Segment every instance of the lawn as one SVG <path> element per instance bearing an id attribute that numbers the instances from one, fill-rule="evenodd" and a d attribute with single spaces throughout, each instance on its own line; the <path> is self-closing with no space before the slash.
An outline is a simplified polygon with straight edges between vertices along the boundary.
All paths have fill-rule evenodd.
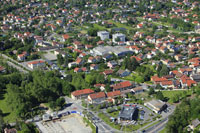
<path id="1" fill-rule="evenodd" d="M 183 94 L 184 93 L 188 94 L 186 95 L 191 95 L 192 93 L 192 91 L 190 90 L 173 90 L 169 91 L 162 91 L 162 92 L 164 96 L 165 97 L 169 98 L 168 102 L 171 103 L 173 103 L 172 100 L 173 97 L 179 95 Z"/>
<path id="2" fill-rule="evenodd" d="M 96 24 L 94 24 L 94 28 L 96 28 L 100 30 L 106 30 L 106 28 L 100 25 Z"/>
<path id="3" fill-rule="evenodd" d="M 135 29 L 133 27 L 125 25 L 126 24 L 122 24 L 118 22 L 112 21 L 114 20 L 110 20 L 108 21 L 114 24 L 119 28 L 126 28 L 128 30 Z"/>
<path id="4" fill-rule="evenodd" d="M 108 114 L 111 116 L 116 118 L 119 114 L 119 111 L 115 111 L 111 113 Z"/>
<path id="5" fill-rule="evenodd" d="M 4 93 L 4 98 L 0 100 L 0 108 L 3 112 L 3 117 L 5 122 L 12 123 L 10 122 L 15 122 L 17 118 L 16 113 L 13 111 L 12 110 L 8 105 L 8 102 L 7 104 L 6 99 L 7 95 L 5 94 Z"/>

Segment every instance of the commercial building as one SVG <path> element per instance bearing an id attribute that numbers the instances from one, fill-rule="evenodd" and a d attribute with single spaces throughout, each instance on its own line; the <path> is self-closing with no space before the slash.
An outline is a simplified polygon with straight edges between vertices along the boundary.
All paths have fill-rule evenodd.
<path id="1" fill-rule="evenodd" d="M 137 113 L 137 106 L 136 105 L 132 105 L 126 104 L 124 105 L 123 105 L 122 109 L 118 116 L 118 121 L 121 122 L 119 121 L 123 121 L 126 120 L 124 121 L 130 120 L 131 121 L 136 119 Z"/>
<path id="2" fill-rule="evenodd" d="M 94 55 L 94 56 L 98 55 L 102 56 L 106 54 L 112 54 L 112 53 L 116 55 L 117 56 L 124 56 L 129 54 L 133 54 L 133 51 L 132 51 L 128 49 L 124 46 L 99 46 L 95 48 L 91 50 L 90 49 L 90 53 Z"/>
<path id="3" fill-rule="evenodd" d="M 125 42 L 125 35 L 121 33 L 117 33 L 115 34 L 112 35 L 112 40 L 115 44 L 116 43 L 116 39 L 119 38 L 119 42 Z"/>
<path id="4" fill-rule="evenodd" d="M 160 100 L 155 100 L 154 98 L 154 100 L 144 103 L 145 107 L 146 106 L 156 113 L 160 113 L 167 108 L 167 104 L 164 102 Z"/>
<path id="5" fill-rule="evenodd" d="M 98 35 L 101 39 L 102 40 L 109 39 L 109 32 L 105 31 L 100 31 L 98 32 L 97 33 L 97 37 Z"/>

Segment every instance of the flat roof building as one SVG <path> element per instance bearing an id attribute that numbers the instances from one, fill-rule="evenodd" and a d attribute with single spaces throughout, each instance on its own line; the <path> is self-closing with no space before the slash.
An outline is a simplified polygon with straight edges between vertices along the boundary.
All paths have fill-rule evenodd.
<path id="1" fill-rule="evenodd" d="M 102 40 L 109 39 L 109 32 L 105 31 L 100 31 L 98 32 L 97 33 L 97 37 L 98 35 L 101 39 Z"/>
<path id="2" fill-rule="evenodd" d="M 119 42 L 125 42 L 125 35 L 121 33 L 117 33 L 115 34 L 112 35 L 112 40 L 115 44 L 117 42 L 116 39 L 119 38 Z"/>
<path id="3" fill-rule="evenodd" d="M 132 121 L 132 120 L 136 119 L 137 111 L 137 106 L 136 105 L 132 105 L 127 104 L 123 105 L 123 106 L 120 113 L 119 113 L 118 117 L 118 121 L 128 120 Z"/>
<path id="4" fill-rule="evenodd" d="M 146 106 L 156 113 L 160 113 L 162 111 L 167 108 L 167 104 L 164 102 L 160 100 L 155 100 L 154 98 L 154 100 L 144 103 L 145 107 Z"/>
<path id="5" fill-rule="evenodd" d="M 132 51 L 128 49 L 124 46 L 99 46 L 95 48 L 91 50 L 90 49 L 90 53 L 96 55 L 102 55 L 100 56 L 107 54 L 111 54 L 113 53 L 117 56 L 124 56 L 128 54 L 133 54 L 133 51 Z"/>

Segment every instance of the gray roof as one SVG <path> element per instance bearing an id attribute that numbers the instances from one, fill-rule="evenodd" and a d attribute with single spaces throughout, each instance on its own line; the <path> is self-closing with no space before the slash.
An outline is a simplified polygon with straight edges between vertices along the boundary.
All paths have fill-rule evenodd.
<path id="1" fill-rule="evenodd" d="M 136 106 L 134 105 L 124 105 L 118 117 L 122 118 L 129 119 L 131 118 L 136 110 Z"/>
<path id="2" fill-rule="evenodd" d="M 154 98 L 154 100 L 147 102 L 157 108 L 161 108 L 166 104 L 160 100 L 155 100 Z"/>

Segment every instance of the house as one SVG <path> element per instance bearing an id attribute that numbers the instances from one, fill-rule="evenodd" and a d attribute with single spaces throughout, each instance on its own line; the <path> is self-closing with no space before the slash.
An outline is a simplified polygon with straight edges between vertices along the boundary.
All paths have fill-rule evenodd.
<path id="1" fill-rule="evenodd" d="M 39 60 L 37 61 L 33 61 L 28 63 L 28 67 L 32 68 L 30 69 L 41 68 L 45 66 L 45 61 L 43 60 Z"/>
<path id="2" fill-rule="evenodd" d="M 142 86 L 138 86 L 140 87 L 136 87 L 131 90 L 136 94 L 144 92 L 144 90 Z"/>
<path id="3" fill-rule="evenodd" d="M 84 44 L 83 46 L 79 41 L 74 41 L 73 44 L 75 48 L 75 49 L 79 49 L 84 48 Z"/>
<path id="4" fill-rule="evenodd" d="M 107 65 L 110 69 L 116 67 L 118 65 L 116 61 L 112 60 L 113 61 L 109 61 L 107 64 Z"/>
<path id="5" fill-rule="evenodd" d="M 119 91 L 111 91 L 113 92 L 108 92 L 107 95 L 108 98 L 113 98 L 117 97 L 121 95 L 121 92 Z"/>
<path id="6" fill-rule="evenodd" d="M 117 33 L 115 34 L 112 35 L 112 40 L 115 44 L 117 41 L 116 42 L 117 38 L 119 38 L 118 42 L 123 41 L 121 42 L 125 42 L 125 35 L 121 33 Z"/>
<path id="7" fill-rule="evenodd" d="M 88 63 L 95 63 L 96 61 L 97 60 L 93 57 L 91 55 L 88 59 Z"/>
<path id="8" fill-rule="evenodd" d="M 90 104 L 97 103 L 95 104 L 100 104 L 105 101 L 106 97 L 105 93 L 103 92 L 97 92 L 99 93 L 94 93 L 89 95 L 88 97 L 88 101 Z"/>
<path id="9" fill-rule="evenodd" d="M 101 91 L 104 91 L 105 89 L 105 84 L 102 84 L 98 83 L 100 84 L 95 84 L 94 87 L 96 88 L 100 88 Z"/>
<path id="10" fill-rule="evenodd" d="M 69 63 L 68 64 L 69 69 L 70 68 L 76 66 L 78 64 L 75 62 L 71 62 Z"/>
<path id="11" fill-rule="evenodd" d="M 55 55 L 59 55 L 59 54 L 63 56 L 61 57 L 65 57 L 66 56 L 66 52 L 65 52 L 61 50 L 55 50 L 54 53 Z"/>
<path id="12" fill-rule="evenodd" d="M 77 58 L 76 61 L 77 66 L 78 65 L 82 65 L 84 62 L 84 60 L 80 58 Z"/>
<path id="13" fill-rule="evenodd" d="M 122 121 L 131 121 L 136 119 L 137 106 L 136 105 L 132 105 L 127 104 L 123 105 L 123 106 L 118 116 L 118 120 L 119 122 Z"/>
<path id="14" fill-rule="evenodd" d="M 90 89 L 84 89 L 82 90 L 78 90 L 71 93 L 71 96 L 73 100 L 80 99 L 87 98 L 88 96 L 89 95 L 93 93 L 94 93 L 94 91 Z"/>
<path id="15" fill-rule="evenodd" d="M 86 67 L 78 68 L 77 66 L 74 70 L 75 73 L 82 72 L 87 72 L 88 71 Z"/>
<path id="16" fill-rule="evenodd" d="M 111 70 L 105 70 L 103 73 L 105 76 L 110 75 L 113 73 L 113 70 L 109 69 Z"/>
<path id="17" fill-rule="evenodd" d="M 0 73 L 5 72 L 6 69 L 2 66 L 0 66 Z"/>
<path id="18" fill-rule="evenodd" d="M 98 33 L 97 31 L 97 36 L 99 36 L 101 40 L 104 40 L 109 39 L 109 32 L 105 31 L 99 31 Z"/>
<path id="19" fill-rule="evenodd" d="M 115 84 L 111 86 L 113 88 L 113 92 L 114 91 L 120 90 L 121 91 L 133 88 L 135 86 L 129 81 L 126 81 L 122 82 Z"/>
<path id="20" fill-rule="evenodd" d="M 168 81 L 168 79 L 163 77 L 159 78 L 161 77 L 156 76 L 152 76 L 151 79 L 151 81 L 155 83 L 155 84 L 159 84 L 159 83 L 164 81 Z"/>
<path id="21" fill-rule="evenodd" d="M 123 70 L 121 69 L 117 71 L 117 75 L 119 75 L 121 77 L 125 77 L 129 75 L 130 75 L 131 72 L 128 70 Z"/>
<path id="22" fill-rule="evenodd" d="M 172 80 L 167 80 L 165 81 L 161 81 L 160 84 L 163 88 L 167 89 L 168 88 L 174 88 L 174 84 Z"/>
<path id="23" fill-rule="evenodd" d="M 91 64 L 90 66 L 90 70 L 98 70 L 99 66 L 98 64 Z"/>
<path id="24" fill-rule="evenodd" d="M 167 104 L 160 100 L 158 100 L 152 99 L 154 100 L 144 103 L 145 107 L 146 106 L 156 113 L 160 113 L 167 108 Z"/>
<path id="25" fill-rule="evenodd" d="M 143 24 L 139 24 L 138 23 L 137 28 L 143 28 Z"/>
<path id="26" fill-rule="evenodd" d="M 200 125 L 200 122 L 198 118 L 194 119 L 196 120 L 192 120 L 191 124 L 188 126 L 193 130 L 198 126 Z"/>
<path id="27" fill-rule="evenodd" d="M 22 52 L 22 54 L 17 55 L 17 59 L 20 61 L 24 61 L 28 54 L 26 53 L 28 52 Z"/>
<path id="28" fill-rule="evenodd" d="M 180 79 L 181 84 L 182 88 L 187 88 L 192 86 L 193 84 L 195 86 L 197 84 L 196 81 L 193 80 L 189 77 L 185 75 L 182 75 Z"/>

